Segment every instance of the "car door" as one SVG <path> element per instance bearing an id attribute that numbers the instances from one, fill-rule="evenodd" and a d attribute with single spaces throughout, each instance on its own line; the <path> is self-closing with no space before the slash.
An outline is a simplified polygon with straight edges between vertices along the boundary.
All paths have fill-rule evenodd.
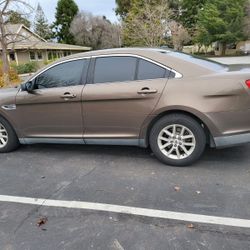
<path id="1" fill-rule="evenodd" d="M 75 59 L 73 60 L 59 63 L 47 69 L 35 78 L 35 89 L 30 93 L 20 90 L 16 98 L 16 112 L 19 130 L 23 133 L 22 137 L 26 139 L 26 142 L 33 142 L 61 142 L 60 140 L 64 140 L 63 142 L 66 142 L 71 139 L 77 139 L 81 142 L 83 142 L 83 128 L 81 98 L 82 92 L 86 78 L 89 61 L 89 59 Z"/>
<path id="2" fill-rule="evenodd" d="M 116 144 L 126 143 L 131 144 L 137 144 L 141 127 L 145 119 L 153 110 L 158 101 L 167 82 L 167 78 L 170 71 L 158 64 L 147 59 L 139 58 L 137 56 L 115 55 L 110 56 L 103 56 L 92 58 L 91 66 L 92 72 L 91 82 L 87 84 L 83 92 L 83 97 L 84 137 L 85 142 L 89 144 L 93 143 Z"/>

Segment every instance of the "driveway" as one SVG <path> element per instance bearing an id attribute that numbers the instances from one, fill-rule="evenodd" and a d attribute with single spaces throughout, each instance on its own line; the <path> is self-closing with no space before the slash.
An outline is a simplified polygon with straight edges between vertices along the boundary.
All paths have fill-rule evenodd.
<path id="1" fill-rule="evenodd" d="M 157 161 L 149 149 L 127 147 L 93 146 L 49 145 L 38 145 L 34 146 L 23 146 L 16 152 L 0 155 L 0 249 L 7 250 L 57 250 L 67 249 L 71 250 L 92 249 L 138 250 L 195 249 L 240 249 L 245 250 L 250 248 L 250 159 L 249 155 L 250 145 L 221 150 L 207 149 L 202 159 L 196 164 L 187 168 L 179 168 L 166 166 Z M 177 219 L 160 218 L 158 209 L 168 216 L 173 212 L 177 213 Z M 212 216 L 212 224 L 204 222 L 206 217 L 196 217 L 200 215 Z M 111 205 L 120 205 L 126 207 L 114 212 Z M 189 220 L 190 213 L 194 219 L 200 218 L 196 223 Z M 138 208 L 137 215 L 130 214 Z M 227 221 L 235 225 L 227 226 Z M 152 210 L 142 210 L 146 208 Z"/>

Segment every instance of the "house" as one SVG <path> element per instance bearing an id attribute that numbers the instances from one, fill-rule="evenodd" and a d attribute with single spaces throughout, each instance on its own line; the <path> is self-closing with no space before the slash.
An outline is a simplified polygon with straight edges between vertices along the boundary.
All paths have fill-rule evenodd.
<path id="1" fill-rule="evenodd" d="M 250 52 L 250 40 L 246 40 L 248 41 L 241 41 L 237 43 L 228 44 L 226 47 L 225 55 L 240 55 L 249 54 Z M 215 55 L 221 55 L 222 49 L 222 45 L 219 43 L 215 43 Z"/>
<path id="2" fill-rule="evenodd" d="M 222 44 L 218 42 L 216 42 L 211 45 L 207 47 L 203 46 L 200 46 L 200 48 L 197 44 L 193 45 L 185 46 L 184 45 L 183 52 L 194 54 L 197 53 L 205 53 L 213 54 L 217 56 L 220 56 L 222 53 Z M 241 41 L 236 43 L 228 44 L 227 43 L 225 54 L 227 56 L 241 55 L 245 55 L 250 54 L 250 40 L 246 40 L 248 41 Z"/>
<path id="3" fill-rule="evenodd" d="M 85 47 L 66 44 L 62 44 L 54 42 L 48 42 L 44 39 L 38 35 L 22 24 L 8 24 L 6 27 L 6 31 L 8 35 L 7 38 L 9 42 L 13 42 L 8 45 L 8 56 L 10 63 L 16 63 L 17 65 L 24 64 L 30 62 L 37 62 L 40 67 L 41 67 L 49 61 L 66 56 L 72 54 L 91 50 L 91 47 Z M 0 46 L 0 54 L 1 52 L 1 44 Z"/>

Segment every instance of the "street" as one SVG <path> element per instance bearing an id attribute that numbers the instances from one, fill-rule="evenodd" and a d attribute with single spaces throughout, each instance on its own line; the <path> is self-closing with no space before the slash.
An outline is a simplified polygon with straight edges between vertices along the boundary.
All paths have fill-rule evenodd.
<path id="1" fill-rule="evenodd" d="M 91 204 L 99 203 L 193 214 L 242 219 L 246 221 L 250 219 L 250 160 L 249 153 L 250 145 L 221 150 L 207 149 L 205 154 L 200 161 L 191 167 L 181 168 L 166 166 L 156 160 L 149 149 L 127 147 L 93 146 L 49 145 L 37 145 L 33 146 L 23 146 L 16 152 L 0 155 L 0 196 L 21 197 L 16 203 L 0 201 L 0 249 L 7 250 L 16 250 L 99 249 L 132 250 L 143 249 L 152 250 L 179 249 L 250 249 L 250 227 L 229 226 L 186 221 L 185 217 L 179 220 L 156 218 L 137 215 L 131 215 L 125 211 L 120 213 L 98 211 L 98 209 L 84 209 L 72 208 L 74 204 L 69 208 L 57 206 L 46 206 L 45 202 L 39 205 L 29 204 L 23 204 L 21 196 L 45 200 L 91 202 Z"/>

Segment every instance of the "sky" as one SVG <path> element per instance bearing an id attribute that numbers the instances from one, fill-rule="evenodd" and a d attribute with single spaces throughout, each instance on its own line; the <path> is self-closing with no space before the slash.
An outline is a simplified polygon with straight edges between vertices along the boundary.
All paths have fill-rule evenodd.
<path id="1" fill-rule="evenodd" d="M 79 8 L 79 10 L 82 10 L 90 12 L 96 15 L 106 16 L 110 21 L 115 22 L 119 20 L 117 18 L 114 10 L 116 6 L 115 1 L 116 0 L 75 0 Z M 28 1 L 35 9 L 39 1 L 39 3 L 42 7 L 49 22 L 53 22 L 54 21 L 55 11 L 57 3 L 57 0 L 28 0 Z"/>

